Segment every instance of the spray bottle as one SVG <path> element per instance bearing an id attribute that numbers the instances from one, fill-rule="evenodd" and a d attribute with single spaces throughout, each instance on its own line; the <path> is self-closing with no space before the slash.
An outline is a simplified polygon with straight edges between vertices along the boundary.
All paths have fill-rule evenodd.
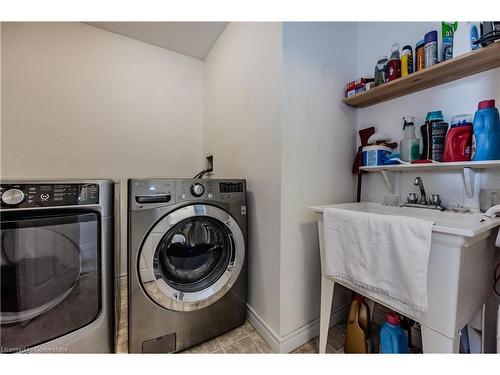
<path id="1" fill-rule="evenodd" d="M 404 137 L 400 143 L 400 152 L 402 161 L 409 162 L 419 159 L 419 149 L 420 143 L 418 138 L 416 138 L 415 131 L 414 120 L 414 116 L 407 116 L 403 118 L 403 124 Z"/>

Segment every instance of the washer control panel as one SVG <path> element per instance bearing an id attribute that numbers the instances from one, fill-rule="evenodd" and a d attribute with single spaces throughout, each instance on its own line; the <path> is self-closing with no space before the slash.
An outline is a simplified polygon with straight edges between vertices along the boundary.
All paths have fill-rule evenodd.
<path id="1" fill-rule="evenodd" d="M 182 201 L 202 199 L 203 200 L 212 200 L 234 202 L 241 202 L 245 201 L 245 182 L 242 180 L 235 181 L 221 180 L 206 180 L 199 179 L 195 180 L 175 180 L 176 198 L 177 202 Z"/>
<path id="2" fill-rule="evenodd" d="M 245 180 L 186 179 L 158 179 L 144 180 L 131 180 L 129 185 L 131 190 L 130 202 L 134 207 L 141 208 L 149 207 L 154 204 L 168 205 L 185 202 L 205 201 L 206 202 L 213 201 L 233 203 L 242 203 L 246 201 L 246 195 Z"/>
<path id="3" fill-rule="evenodd" d="M 22 208 L 45 207 L 98 204 L 99 202 L 99 188 L 97 184 L 17 184 L 13 185 L 0 185 L 0 203 L 2 208 Z"/>

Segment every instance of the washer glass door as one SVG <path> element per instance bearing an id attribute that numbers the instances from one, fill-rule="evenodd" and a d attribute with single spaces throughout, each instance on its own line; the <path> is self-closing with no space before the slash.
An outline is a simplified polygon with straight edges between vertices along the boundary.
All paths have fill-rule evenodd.
<path id="1" fill-rule="evenodd" d="M 197 292 L 205 289 L 217 281 L 225 270 L 234 251 L 234 241 L 228 228 L 222 222 L 210 217 L 201 216 L 186 219 L 176 224 L 167 232 L 158 245 L 153 258 L 153 264 L 158 276 L 163 278 L 171 287 L 183 292 Z"/>
<path id="2" fill-rule="evenodd" d="M 234 219 L 226 212 L 214 206 L 194 205 L 181 208 L 164 217 L 153 229 L 144 244 L 139 263 L 139 270 L 143 287 L 150 298 L 163 307 L 178 311 L 195 310 L 210 305 L 222 297 L 234 283 L 241 269 L 244 258 L 244 243 L 242 233 Z"/>

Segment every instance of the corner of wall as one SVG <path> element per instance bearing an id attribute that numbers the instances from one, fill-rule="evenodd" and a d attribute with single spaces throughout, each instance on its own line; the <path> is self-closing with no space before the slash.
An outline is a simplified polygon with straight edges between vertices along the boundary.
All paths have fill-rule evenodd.
<path id="1" fill-rule="evenodd" d="M 272 332 L 271 337 L 279 328 L 279 311 L 276 302 L 279 298 L 280 213 L 281 209 L 280 195 L 281 145 L 281 23 L 258 22 L 228 23 L 205 60 L 204 152 L 214 154 L 215 177 L 219 178 L 240 176 L 247 179 L 248 237 L 249 294 L 248 299 L 249 311 L 253 311 Z"/>
<path id="2" fill-rule="evenodd" d="M 355 147 L 356 111 L 341 104 L 345 83 L 354 78 L 355 72 L 357 26 L 351 23 L 322 22 L 284 23 L 282 30 L 282 69 L 281 181 L 280 312 L 280 342 L 283 348 L 293 349 L 294 344 L 299 346 L 315 336 L 319 314 L 320 276 L 317 228 L 313 216 L 308 207 L 317 204 L 336 203 L 352 201 L 354 181 L 350 171 Z M 336 46 L 340 43 L 346 46 L 340 55 Z"/>

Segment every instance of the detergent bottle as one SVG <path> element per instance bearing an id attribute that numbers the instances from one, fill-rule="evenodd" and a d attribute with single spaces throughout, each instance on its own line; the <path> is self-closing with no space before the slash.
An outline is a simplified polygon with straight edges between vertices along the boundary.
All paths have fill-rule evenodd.
<path id="1" fill-rule="evenodd" d="M 344 347 L 344 353 L 368 353 L 368 344 L 367 340 L 369 335 L 370 326 L 369 309 L 362 296 L 358 295 L 353 299 L 348 315 Z"/>
<path id="2" fill-rule="evenodd" d="M 492 99 L 479 102 L 477 111 L 475 114 L 473 122 L 473 133 L 472 150 L 473 154 L 472 159 L 474 161 L 489 160 L 500 160 L 500 122 L 498 109 L 495 106 L 495 100 Z"/>
<path id="3" fill-rule="evenodd" d="M 390 353 L 408 353 L 408 341 L 406 336 L 403 330 L 400 325 L 400 319 L 398 314 L 394 312 L 390 311 L 386 317 L 386 321 L 382 326 L 380 330 L 380 352 L 385 354 Z"/>
<path id="4" fill-rule="evenodd" d="M 423 148 L 421 159 L 427 159 L 437 161 L 441 161 L 443 152 L 444 150 L 445 138 L 448 128 L 448 124 L 444 122 L 444 119 L 442 111 L 433 111 L 427 113 L 427 116 L 424 125 L 421 126 L 421 132 L 422 136 Z"/>
<path id="5" fill-rule="evenodd" d="M 445 145 L 442 161 L 447 162 L 469 161 L 471 154 L 471 146 L 473 129 L 472 120 L 472 115 L 466 114 L 462 115 L 452 116 L 451 125 L 446 136 Z"/>
<path id="6" fill-rule="evenodd" d="M 401 77 L 401 64 L 399 48 L 399 44 L 395 43 L 392 47 L 390 57 L 386 65 L 386 82 L 389 82 L 400 77 Z"/>

